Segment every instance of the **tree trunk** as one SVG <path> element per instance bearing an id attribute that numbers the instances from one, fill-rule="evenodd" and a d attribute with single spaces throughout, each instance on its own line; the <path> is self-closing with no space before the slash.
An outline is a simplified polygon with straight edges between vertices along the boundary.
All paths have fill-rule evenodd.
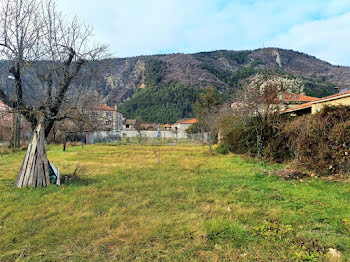
<path id="1" fill-rule="evenodd" d="M 36 187 L 47 187 L 50 183 L 49 179 L 48 162 L 46 151 L 45 129 L 43 123 L 39 123 L 35 130 L 31 141 L 28 147 L 26 155 L 17 178 L 16 185 L 19 188 L 31 186 Z"/>
<path id="2" fill-rule="evenodd" d="M 12 148 L 20 148 L 20 144 L 21 126 L 21 117 L 20 113 L 14 113 L 13 116 L 12 132 L 11 145 Z"/>
<path id="3" fill-rule="evenodd" d="M 67 150 L 66 149 L 66 145 L 67 137 L 66 133 L 64 133 L 63 144 L 63 151 Z"/>
<path id="4" fill-rule="evenodd" d="M 258 129 L 256 129 L 257 141 L 257 153 L 259 160 L 262 160 L 263 156 L 263 147 L 262 134 L 261 136 L 262 132 L 261 130 L 259 133 Z"/>

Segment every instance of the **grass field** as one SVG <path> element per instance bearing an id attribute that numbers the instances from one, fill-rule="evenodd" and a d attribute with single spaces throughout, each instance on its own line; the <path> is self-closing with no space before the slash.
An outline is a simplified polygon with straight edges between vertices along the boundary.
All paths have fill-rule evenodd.
<path id="1" fill-rule="evenodd" d="M 327 261 L 329 247 L 339 251 L 343 261 L 350 261 L 350 183 L 328 182 L 317 179 L 284 181 L 277 177 L 267 175 L 268 171 L 280 167 L 266 165 L 232 155 L 210 155 L 199 146 L 94 145 L 83 147 L 69 147 L 65 153 L 59 146 L 50 146 L 48 154 L 50 160 L 65 173 L 71 173 L 80 164 L 85 171 L 80 181 L 57 187 L 53 185 L 47 188 L 14 189 L 14 182 L 25 151 L 0 156 L 0 261 L 109 261 L 113 260 L 130 261 L 136 260 L 147 261 L 217 261 L 223 260 L 240 261 Z"/>

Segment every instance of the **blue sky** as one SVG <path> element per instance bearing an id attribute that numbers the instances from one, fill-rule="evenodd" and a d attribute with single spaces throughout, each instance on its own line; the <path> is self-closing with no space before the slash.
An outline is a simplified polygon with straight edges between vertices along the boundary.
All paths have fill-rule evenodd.
<path id="1" fill-rule="evenodd" d="M 166 53 L 189 53 L 222 49 L 239 50 L 266 47 L 280 47 L 304 52 L 337 65 L 350 65 L 350 0 L 223 0 L 73 0 L 57 0 L 59 7 L 70 14 L 78 16 L 81 20 L 94 26 L 96 40 L 110 45 L 110 50 L 115 57 L 122 57 Z"/>

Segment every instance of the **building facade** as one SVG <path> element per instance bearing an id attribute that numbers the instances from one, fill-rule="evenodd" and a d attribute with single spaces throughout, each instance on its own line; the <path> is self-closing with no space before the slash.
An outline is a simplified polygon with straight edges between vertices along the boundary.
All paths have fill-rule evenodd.
<path id="1" fill-rule="evenodd" d="M 13 114 L 11 113 L 10 112 L 10 108 L 5 105 L 1 100 L 0 102 L 0 140 L 10 140 L 12 127 Z"/>
<path id="2" fill-rule="evenodd" d="M 282 111 L 281 113 L 288 113 L 297 115 L 310 114 L 314 114 L 321 111 L 322 108 L 327 105 L 335 106 L 336 105 L 345 105 L 350 106 L 350 90 L 348 91 L 342 92 L 338 94 L 333 95 L 321 98 L 320 98 L 315 101 L 292 107 Z"/>
<path id="3" fill-rule="evenodd" d="M 331 106 L 340 105 L 345 105 L 350 106 L 350 91 L 346 91 L 338 94 L 322 98 L 312 103 L 311 112 L 313 114 L 317 112 L 320 112 L 323 106 L 324 107 L 326 105 L 333 105 Z"/>
<path id="4" fill-rule="evenodd" d="M 191 118 L 189 119 L 184 119 L 178 120 L 174 125 L 173 123 L 172 128 L 171 126 L 172 131 L 177 132 L 183 132 L 191 126 L 196 123 L 197 123 L 197 119 L 195 118 Z"/>
<path id="5" fill-rule="evenodd" d="M 113 108 L 103 104 L 96 106 L 89 110 L 88 114 L 91 124 L 95 130 L 122 130 L 123 128 L 123 117 L 121 113 L 117 112 L 117 107 Z"/>

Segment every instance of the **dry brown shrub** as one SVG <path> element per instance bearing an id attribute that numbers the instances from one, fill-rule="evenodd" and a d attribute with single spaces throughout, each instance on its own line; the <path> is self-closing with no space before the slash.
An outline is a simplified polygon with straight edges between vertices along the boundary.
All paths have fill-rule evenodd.
<path id="1" fill-rule="evenodd" d="M 77 181 L 82 180 L 82 175 L 83 177 L 86 172 L 87 168 L 84 166 L 79 165 L 77 166 L 76 167 L 71 175 L 71 181 Z"/>
<path id="2" fill-rule="evenodd" d="M 286 124 L 284 131 L 287 135 L 289 145 L 293 152 L 296 160 L 307 168 L 315 171 L 320 175 L 345 174 L 349 172 L 350 134 L 350 107 L 346 106 L 334 106 L 330 107 L 326 106 L 319 114 L 303 116 Z"/>

